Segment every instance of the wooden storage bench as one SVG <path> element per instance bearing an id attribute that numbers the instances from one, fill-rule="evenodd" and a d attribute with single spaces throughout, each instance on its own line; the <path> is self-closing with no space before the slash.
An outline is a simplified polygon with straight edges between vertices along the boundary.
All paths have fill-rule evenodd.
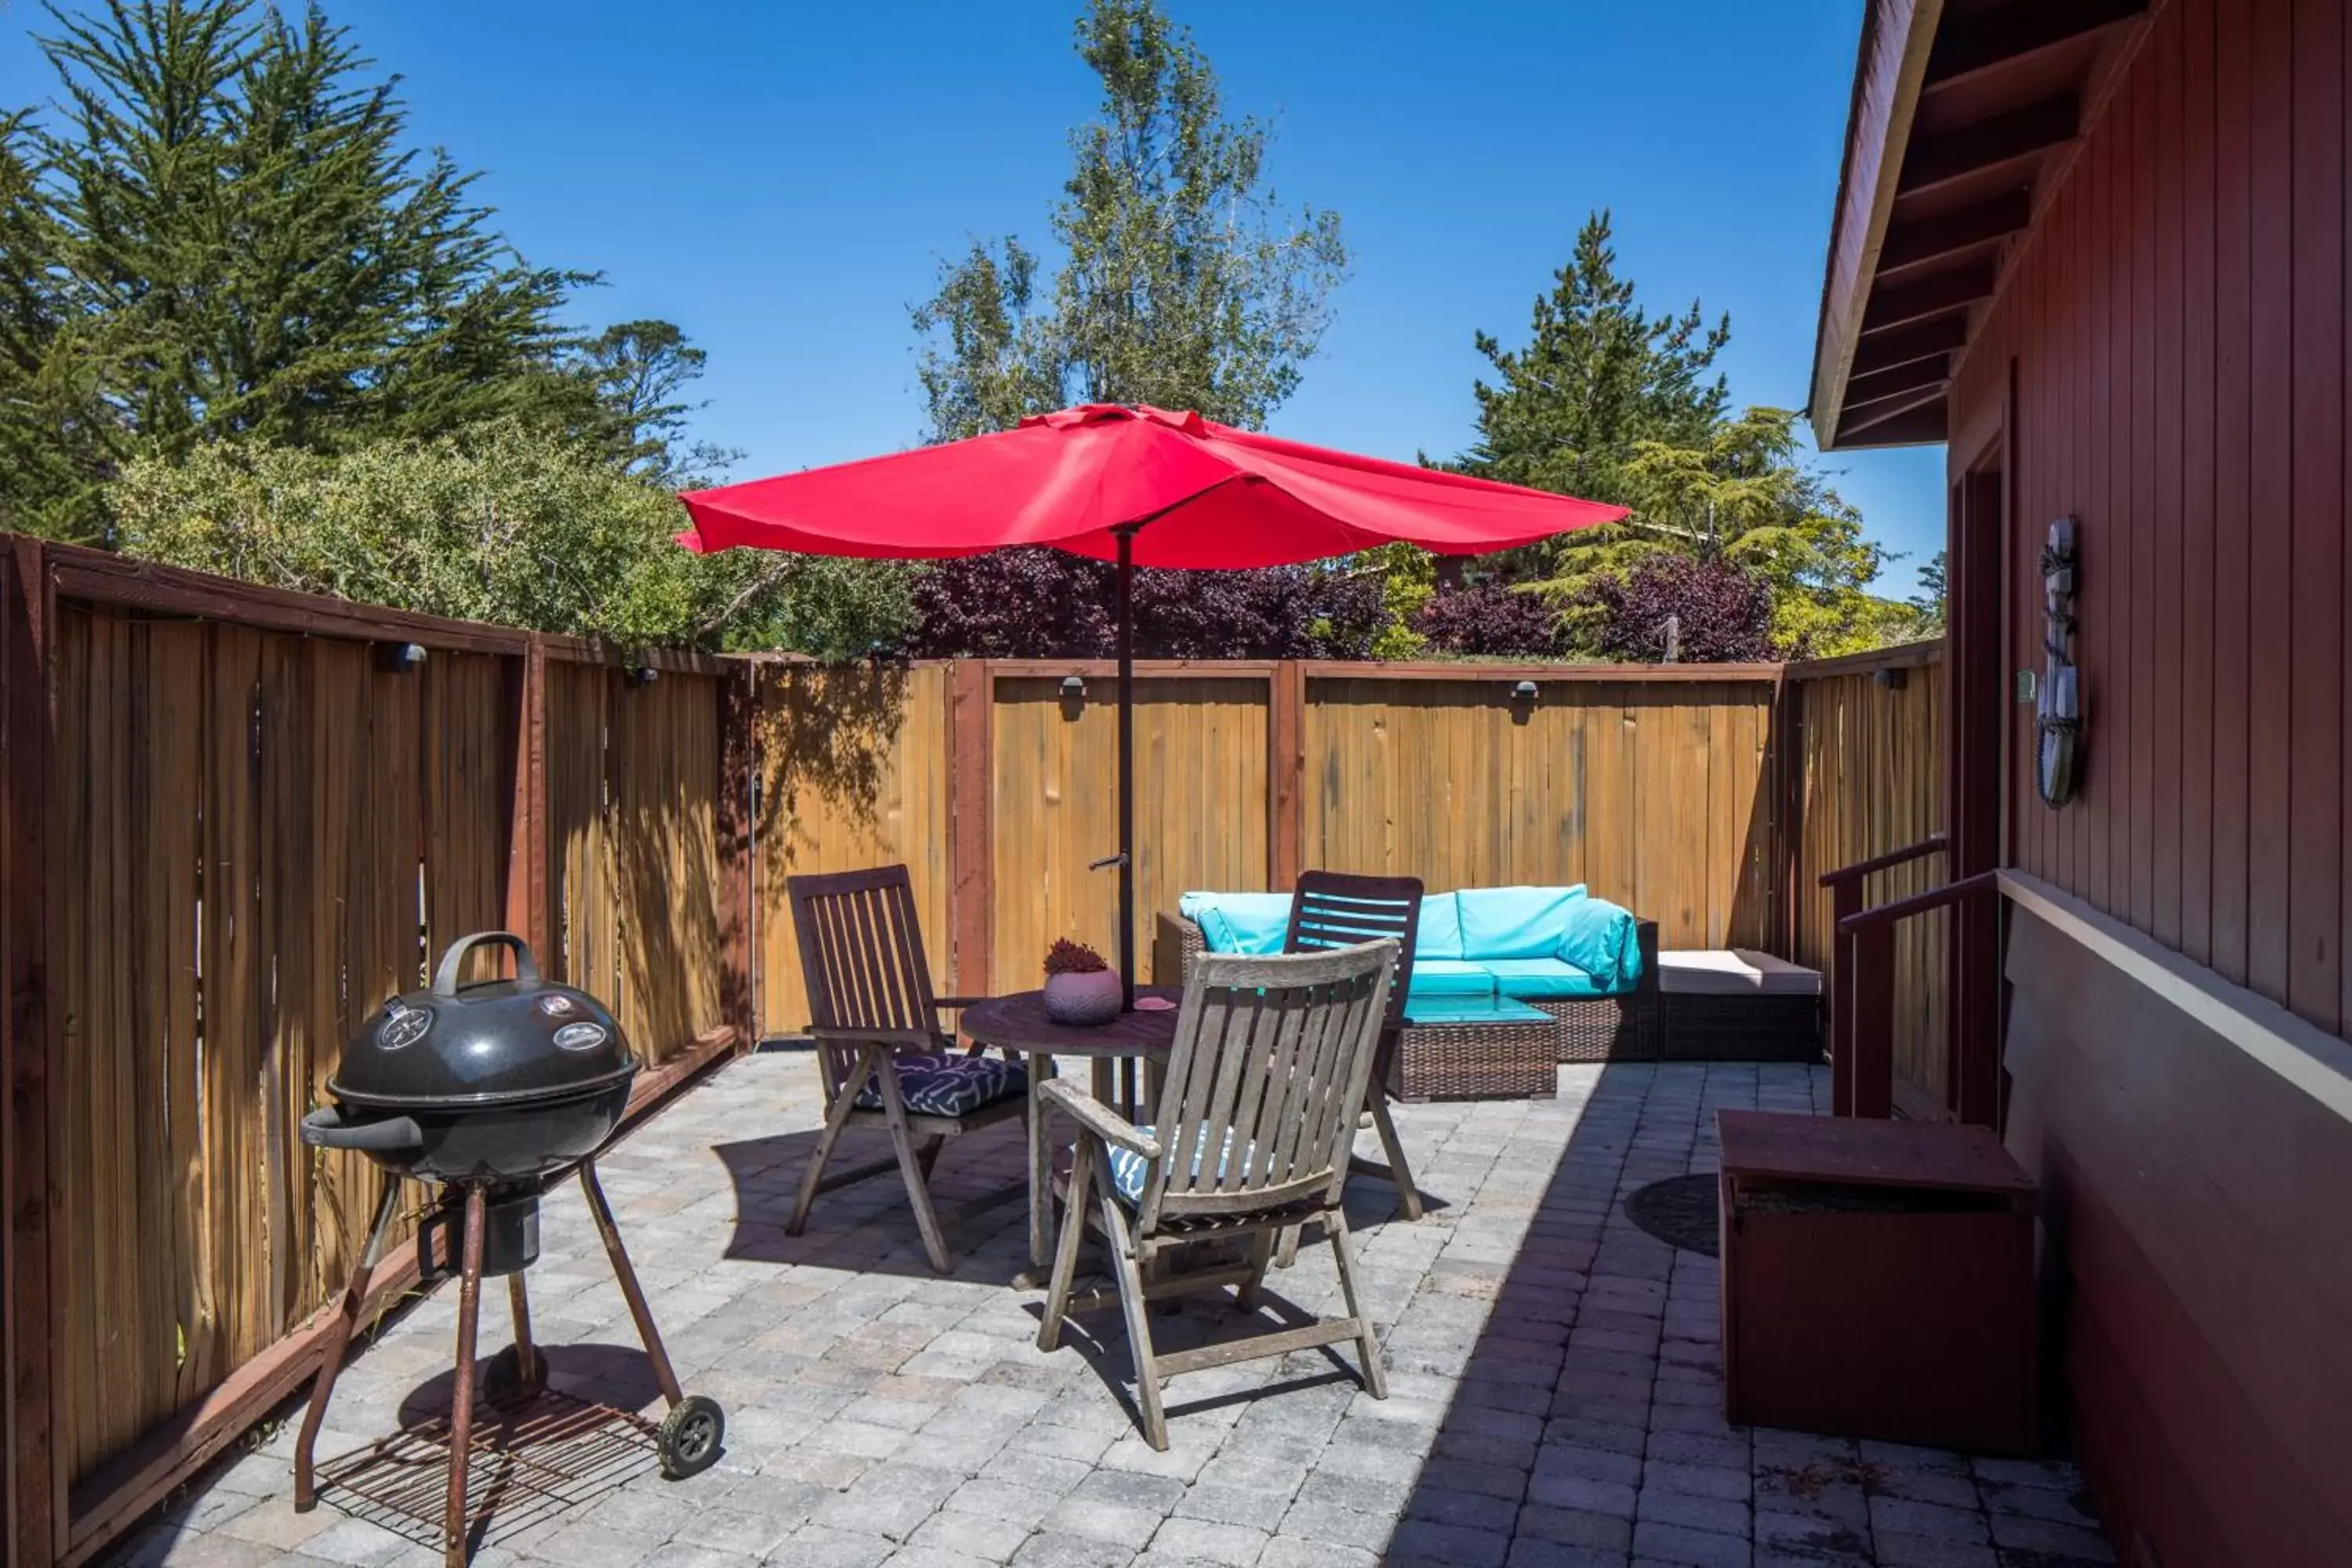
<path id="1" fill-rule="evenodd" d="M 1990 1130 L 1949 1124 L 1719 1110 L 1721 1331 L 1728 1421 L 1979 1452 L 2022 1454 L 2036 1447 L 2034 1234 L 2036 1187 Z"/>

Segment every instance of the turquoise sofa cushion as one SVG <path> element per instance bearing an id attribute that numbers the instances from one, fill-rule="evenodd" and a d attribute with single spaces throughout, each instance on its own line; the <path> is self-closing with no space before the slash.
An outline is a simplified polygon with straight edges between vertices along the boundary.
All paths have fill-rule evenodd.
<path id="1" fill-rule="evenodd" d="M 1179 911 L 1200 926 L 1207 950 L 1217 952 L 1264 955 L 1280 953 L 1286 934 L 1292 897 L 1288 892 L 1225 893 L 1193 891 L 1181 895 Z"/>
<path id="2" fill-rule="evenodd" d="M 1527 959 L 1560 957 L 1573 907 L 1586 899 L 1585 886 L 1580 884 L 1570 887 L 1521 887 L 1463 889 L 1453 895 L 1457 904 L 1462 957 L 1474 962 L 1491 958 Z"/>
<path id="3" fill-rule="evenodd" d="M 1478 961 L 1494 975 L 1500 996 L 1519 1001 L 1588 998 L 1612 994 L 1612 990 L 1575 966 L 1555 958 L 1492 959 Z"/>
<path id="4" fill-rule="evenodd" d="M 1554 956 L 1593 977 L 1601 988 L 1601 994 L 1615 994 L 1635 990 L 1643 973 L 1635 918 L 1628 911 L 1604 900 L 1588 898 L 1578 900 L 1569 912 L 1565 931 Z"/>
<path id="5" fill-rule="evenodd" d="M 1408 994 L 1431 996 L 1486 996 L 1493 994 L 1496 982 L 1491 969 L 1484 963 L 1460 960 L 1431 959 L 1416 960 Z"/>
<path id="6" fill-rule="evenodd" d="M 1425 896 L 1420 907 L 1415 939 L 1415 963 L 1429 960 L 1461 960 L 1465 955 L 1456 894 L 1447 892 Z"/>

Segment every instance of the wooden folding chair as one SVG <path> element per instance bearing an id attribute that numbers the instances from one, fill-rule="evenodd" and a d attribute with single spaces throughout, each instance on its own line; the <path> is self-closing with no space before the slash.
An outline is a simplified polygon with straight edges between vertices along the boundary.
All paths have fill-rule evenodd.
<path id="1" fill-rule="evenodd" d="M 1378 1399 L 1387 1394 L 1378 1343 L 1360 1301 L 1342 1199 L 1349 1151 L 1386 1015 L 1398 945 L 1388 941 L 1325 952 L 1276 956 L 1203 954 L 1192 963 L 1152 1122 L 1136 1127 L 1065 1079 L 1044 1086 L 1045 1100 L 1077 1122 L 1078 1133 L 1039 1348 L 1055 1350 L 1066 1314 L 1109 1304 L 1107 1295 L 1071 1299 L 1083 1231 L 1091 1223 L 1104 1235 L 1132 1350 L 1144 1436 L 1158 1450 L 1169 1445 L 1160 1383 L 1185 1372 L 1355 1340 L 1366 1388 Z M 1348 1316 L 1160 1356 L 1152 1347 L 1147 1300 L 1233 1286 L 1244 1309 L 1255 1307 L 1278 1232 L 1317 1218 L 1331 1246 Z M 1249 1258 L 1179 1274 L 1158 1271 L 1161 1255 L 1192 1241 L 1243 1236 L 1252 1238 Z"/>
<path id="2" fill-rule="evenodd" d="M 893 865 L 877 869 L 788 879 L 788 889 L 812 1019 L 808 1031 L 817 1047 L 826 1111 L 824 1128 L 800 1184 L 787 1234 L 800 1236 L 817 1194 L 898 1167 L 904 1178 L 929 1262 L 943 1275 L 953 1268 L 927 1183 L 944 1140 L 1026 1113 L 1026 1070 L 1018 1063 L 957 1051 L 953 1036 L 940 1026 L 940 1014 L 978 999 L 933 995 L 908 869 Z M 894 1155 L 827 1175 L 825 1168 L 842 1131 L 852 1127 L 887 1129 Z M 999 1194 L 982 1200 L 980 1207 L 1004 1200 Z"/>

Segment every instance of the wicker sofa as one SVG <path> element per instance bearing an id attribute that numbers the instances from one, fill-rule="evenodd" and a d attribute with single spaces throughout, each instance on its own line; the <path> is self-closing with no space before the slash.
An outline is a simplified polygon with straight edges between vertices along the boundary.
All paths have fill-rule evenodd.
<path id="1" fill-rule="evenodd" d="M 1504 994 L 1545 1014 L 1545 1023 L 1407 1025 L 1391 1057 L 1390 1092 L 1402 1100 L 1549 1097 L 1555 1092 L 1555 1063 L 1657 1059 L 1661 1050 L 1662 1015 L 1658 987 L 1658 931 L 1654 921 L 1635 920 L 1640 975 L 1630 989 L 1601 994 L 1527 994 L 1535 978 L 1520 973 L 1497 981 Z M 1192 955 L 1211 945 L 1198 922 L 1180 912 L 1160 915 L 1153 948 L 1154 978 L 1162 984 L 1181 984 Z M 1479 966 L 1480 960 L 1436 960 L 1447 973 L 1428 976 L 1444 987 L 1462 983 L 1461 972 Z M 1414 995 L 1424 994 L 1423 958 L 1416 961 Z"/>

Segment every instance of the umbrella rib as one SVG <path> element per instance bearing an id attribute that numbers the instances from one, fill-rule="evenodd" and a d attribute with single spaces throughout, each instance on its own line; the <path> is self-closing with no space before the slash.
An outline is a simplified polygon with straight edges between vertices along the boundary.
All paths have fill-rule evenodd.
<path id="1" fill-rule="evenodd" d="M 1109 525 L 1107 531 L 1116 535 L 1123 532 L 1131 535 L 1151 523 L 1160 521 L 1231 484 L 1271 483 L 1262 476 L 1243 472 L 1236 472 L 1226 476 L 1162 508 L 1125 522 Z"/>

